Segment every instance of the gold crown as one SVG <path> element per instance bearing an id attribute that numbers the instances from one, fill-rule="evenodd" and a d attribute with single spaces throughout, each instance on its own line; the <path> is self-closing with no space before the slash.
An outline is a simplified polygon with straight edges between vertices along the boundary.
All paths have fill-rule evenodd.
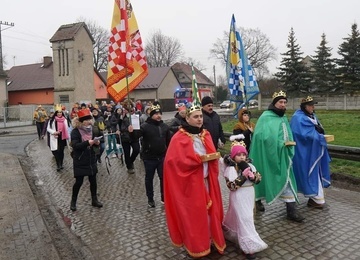
<path id="1" fill-rule="evenodd" d="M 150 107 L 150 111 L 156 110 L 159 109 L 160 110 L 161 109 L 160 105 L 153 105 Z"/>
<path id="2" fill-rule="evenodd" d="M 301 102 L 301 103 L 305 103 L 313 101 L 313 98 L 311 96 L 307 96 L 307 97 L 302 99 Z"/>
<path id="3" fill-rule="evenodd" d="M 54 110 L 57 111 L 62 111 L 62 105 L 61 104 L 57 104 L 54 106 Z"/>
<path id="4" fill-rule="evenodd" d="M 284 91 L 280 90 L 279 92 L 274 92 L 273 96 L 271 97 L 274 99 L 278 97 L 285 97 L 286 99 L 286 93 Z"/>
<path id="5" fill-rule="evenodd" d="M 235 140 L 235 142 L 234 140 L 231 144 L 231 148 L 234 146 L 242 146 L 246 148 L 246 145 L 244 141 L 240 141 L 240 142 Z"/>
<path id="6" fill-rule="evenodd" d="M 185 114 L 190 115 L 192 112 L 197 111 L 201 111 L 201 106 L 196 104 L 191 105 L 188 109 L 187 107 L 187 113 Z"/>

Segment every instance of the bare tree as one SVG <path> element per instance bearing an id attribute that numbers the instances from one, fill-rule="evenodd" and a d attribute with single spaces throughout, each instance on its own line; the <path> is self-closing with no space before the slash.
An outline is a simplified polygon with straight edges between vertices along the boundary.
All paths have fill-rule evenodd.
<path id="1" fill-rule="evenodd" d="M 106 29 L 98 25 L 96 21 L 92 20 L 89 20 L 83 17 L 81 17 L 76 20 L 79 22 L 84 22 L 87 26 L 89 31 L 93 38 L 95 42 L 93 48 L 93 61 L 95 69 L 99 71 L 105 71 L 107 70 L 108 58 L 108 51 L 110 35 L 110 32 Z"/>
<path id="2" fill-rule="evenodd" d="M 175 38 L 163 35 L 161 31 L 158 30 L 151 34 L 145 45 L 145 52 L 147 60 L 149 67 L 160 67 L 171 66 L 181 58 L 183 54 L 182 46 L 179 40 Z"/>
<path id="3" fill-rule="evenodd" d="M 270 42 L 269 38 L 263 33 L 258 29 L 248 29 L 240 27 L 240 31 L 244 47 L 251 64 L 257 75 L 262 75 L 268 73 L 267 63 L 272 60 L 276 60 L 276 49 Z M 221 61 L 221 63 L 226 67 L 228 47 L 229 32 L 224 31 L 222 39 L 218 38 L 210 51 L 210 55 L 214 58 Z"/>
<path id="4" fill-rule="evenodd" d="M 202 72 L 202 71 L 206 70 L 206 66 L 201 63 L 201 62 L 190 57 L 189 57 L 185 60 L 181 62 L 191 66 L 192 65 L 198 69 L 198 70 Z"/>

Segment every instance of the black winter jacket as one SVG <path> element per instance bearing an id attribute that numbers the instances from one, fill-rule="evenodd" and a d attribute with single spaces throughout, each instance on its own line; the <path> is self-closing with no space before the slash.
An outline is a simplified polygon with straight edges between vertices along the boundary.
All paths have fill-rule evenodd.
<path id="1" fill-rule="evenodd" d="M 162 121 L 158 121 L 151 119 L 153 118 L 148 118 L 145 123 L 140 126 L 140 133 L 143 138 L 142 150 L 143 152 L 143 160 L 159 159 L 165 156 L 167 148 L 170 142 L 171 136 L 169 126 Z"/>
<path id="2" fill-rule="evenodd" d="M 171 123 L 170 126 L 170 130 L 172 135 L 176 133 L 179 129 L 179 128 L 185 120 L 179 113 L 180 112 L 177 112 L 174 117 L 174 118 Z"/>
<path id="3" fill-rule="evenodd" d="M 214 111 L 210 114 L 203 110 L 203 125 L 204 129 L 206 129 L 210 132 L 215 148 L 218 149 L 218 139 L 220 139 L 222 143 L 226 142 L 223 131 L 219 115 Z"/>
<path id="4" fill-rule="evenodd" d="M 73 161 L 74 177 L 85 176 L 95 175 L 98 171 L 97 166 L 97 162 L 95 154 L 93 147 L 90 146 L 88 141 L 83 141 L 79 130 L 76 128 L 71 131 L 71 145 L 73 149 Z"/>

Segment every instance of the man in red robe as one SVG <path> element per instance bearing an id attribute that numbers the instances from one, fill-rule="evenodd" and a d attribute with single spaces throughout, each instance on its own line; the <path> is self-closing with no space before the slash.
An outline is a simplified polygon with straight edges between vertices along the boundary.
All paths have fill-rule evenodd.
<path id="1" fill-rule="evenodd" d="M 165 159 L 164 166 L 164 197 L 167 224 L 171 240 L 174 245 L 179 247 L 183 246 L 191 257 L 202 257 L 210 254 L 211 242 L 215 246 L 219 253 L 223 253 L 226 246 L 222 230 L 223 212 L 223 208 L 220 188 L 218 180 L 218 156 L 209 132 L 202 128 L 203 122 L 203 118 L 200 106 L 193 106 L 187 109 L 186 119 L 179 131 L 172 137 Z"/>

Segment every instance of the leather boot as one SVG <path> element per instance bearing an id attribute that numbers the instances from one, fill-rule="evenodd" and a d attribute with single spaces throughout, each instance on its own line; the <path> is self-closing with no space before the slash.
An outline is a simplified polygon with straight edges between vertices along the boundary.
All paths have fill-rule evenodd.
<path id="1" fill-rule="evenodd" d="M 73 197 L 71 201 L 70 209 L 73 211 L 76 211 L 77 210 L 76 205 L 77 198 L 75 198 Z"/>
<path id="2" fill-rule="evenodd" d="M 97 196 L 93 196 L 92 199 L 92 206 L 94 207 L 98 207 L 99 208 L 103 207 L 103 204 L 102 203 L 98 201 Z"/>
<path id="3" fill-rule="evenodd" d="M 296 202 L 288 202 L 286 203 L 287 211 L 287 219 L 291 220 L 292 221 L 299 222 L 299 223 L 303 221 L 305 218 L 301 215 L 298 212 L 296 208 Z"/>
<path id="4" fill-rule="evenodd" d="M 257 211 L 264 212 L 265 210 L 265 208 L 261 201 L 262 200 L 259 200 L 255 202 L 256 210 Z"/>

